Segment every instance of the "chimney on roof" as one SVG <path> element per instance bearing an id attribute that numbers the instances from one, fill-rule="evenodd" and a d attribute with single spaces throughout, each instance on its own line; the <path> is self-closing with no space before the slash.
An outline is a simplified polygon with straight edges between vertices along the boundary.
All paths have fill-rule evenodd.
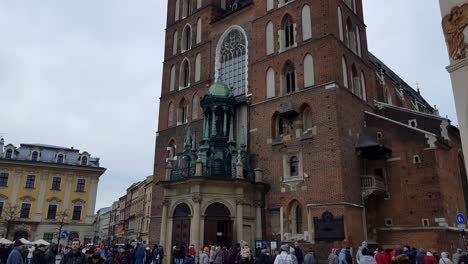
<path id="1" fill-rule="evenodd" d="M 0 157 L 3 157 L 4 153 L 4 139 L 2 136 L 0 139 Z"/>

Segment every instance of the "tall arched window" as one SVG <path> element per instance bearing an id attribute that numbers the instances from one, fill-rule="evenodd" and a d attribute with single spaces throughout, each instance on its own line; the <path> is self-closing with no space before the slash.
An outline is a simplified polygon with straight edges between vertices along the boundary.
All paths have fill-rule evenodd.
<path id="1" fill-rule="evenodd" d="M 171 92 L 174 91 L 175 87 L 176 70 L 175 65 L 172 65 L 170 73 L 170 90 Z"/>
<path id="2" fill-rule="evenodd" d="M 343 22 L 342 11 L 340 7 L 338 7 L 338 21 L 339 33 L 339 37 L 341 41 L 344 41 L 343 26 Z"/>
<path id="3" fill-rule="evenodd" d="M 358 25 L 356 25 L 356 36 L 357 53 L 361 58 L 362 55 L 361 45 L 360 34 L 360 29 Z"/>
<path id="4" fill-rule="evenodd" d="M 304 41 L 309 39 L 312 38 L 312 30 L 311 17 L 311 13 L 309 5 L 304 5 L 302 11 L 302 27 L 303 39 Z"/>
<path id="5" fill-rule="evenodd" d="M 197 9 L 201 8 L 202 4 L 202 0 L 197 0 L 197 7 L 196 5 Z"/>
<path id="6" fill-rule="evenodd" d="M 178 111 L 178 125 L 187 123 L 188 121 L 188 106 L 187 102 L 184 98 L 180 101 Z"/>
<path id="7" fill-rule="evenodd" d="M 362 97 L 361 88 L 361 81 L 359 76 L 355 65 L 353 63 L 351 71 L 352 73 L 352 92 L 357 96 L 361 98 Z"/>
<path id="8" fill-rule="evenodd" d="M 247 44 L 245 36 L 239 29 L 235 28 L 225 33 L 221 39 L 217 49 L 218 50 L 217 59 L 217 69 L 216 74 L 223 83 L 232 89 L 233 94 L 236 96 L 245 94 L 247 86 Z"/>
<path id="9" fill-rule="evenodd" d="M 304 58 L 304 87 L 310 87 L 314 85 L 315 83 L 314 77 L 315 79 L 314 72 L 314 66 L 313 57 L 309 54 L 307 54 Z"/>
<path id="10" fill-rule="evenodd" d="M 353 25 L 352 24 L 351 19 L 348 17 L 346 25 L 347 41 L 347 45 L 353 52 L 357 54 L 356 43 L 356 37 Z"/>
<path id="11" fill-rule="evenodd" d="M 282 27 L 282 32 L 283 38 L 282 36 L 282 41 L 284 44 L 283 48 L 288 48 L 294 46 L 295 44 L 295 27 L 294 22 L 291 16 L 287 15 L 283 20 Z"/>
<path id="12" fill-rule="evenodd" d="M 366 101 L 367 101 L 366 90 L 366 82 L 364 72 L 361 71 L 361 92 L 362 90 L 361 94 L 362 94 L 361 98 Z"/>
<path id="13" fill-rule="evenodd" d="M 201 77 L 201 55 L 199 52 L 196 56 L 195 65 L 195 82 L 196 82 L 200 81 Z"/>
<path id="14" fill-rule="evenodd" d="M 179 85 L 181 88 L 185 88 L 189 86 L 190 86 L 190 66 L 189 62 L 187 58 L 185 58 L 181 65 L 180 72 Z"/>
<path id="15" fill-rule="evenodd" d="M 295 230 L 297 234 L 301 234 L 302 232 L 302 210 L 300 206 L 298 204 L 296 208 L 295 207 L 296 221 L 296 230 Z"/>
<path id="16" fill-rule="evenodd" d="M 342 58 L 342 69 L 343 79 L 343 83 L 344 87 L 348 88 L 348 73 L 346 60 L 344 56 Z"/>
<path id="17" fill-rule="evenodd" d="M 37 151 L 33 151 L 31 156 L 31 160 L 34 161 L 38 161 L 39 156 L 39 152 Z"/>
<path id="18" fill-rule="evenodd" d="M 310 109 L 307 105 L 307 108 L 306 106 L 302 112 L 302 113 L 303 131 L 306 132 L 310 129 L 312 128 L 312 114 Z"/>
<path id="19" fill-rule="evenodd" d="M 174 124 L 174 105 L 171 101 L 169 104 L 168 111 L 168 127 L 172 127 Z"/>
<path id="20" fill-rule="evenodd" d="M 275 96 L 275 73 L 274 69 L 270 67 L 267 71 L 266 78 L 266 85 L 267 89 L 266 96 L 267 98 L 271 98 Z"/>
<path id="21" fill-rule="evenodd" d="M 177 54 L 178 44 L 178 33 L 179 32 L 175 31 L 173 37 L 173 55 Z"/>
<path id="22" fill-rule="evenodd" d="M 273 0 L 266 0 L 267 4 L 267 11 L 271 10 L 272 8 L 273 10 Z"/>
<path id="23" fill-rule="evenodd" d="M 294 65 L 290 62 L 289 62 L 285 65 L 283 73 L 284 83 L 284 90 L 286 94 L 296 91 L 296 83 L 295 70 Z"/>
<path id="24" fill-rule="evenodd" d="M 196 42 L 197 44 L 201 42 L 202 40 L 202 19 L 200 18 L 198 18 L 197 23 L 197 29 Z"/>
<path id="25" fill-rule="evenodd" d="M 196 93 L 193 97 L 192 102 L 192 120 L 194 120 L 198 119 L 199 106 L 200 104 L 199 98 Z"/>
<path id="26" fill-rule="evenodd" d="M 292 177 L 299 176 L 299 160 L 296 156 L 292 156 L 289 160 L 289 168 L 290 176 Z"/>
<path id="27" fill-rule="evenodd" d="M 275 139 L 279 138 L 283 136 L 285 132 L 283 119 L 281 117 L 277 111 L 273 116 L 272 119 L 272 138 Z"/>
<path id="28" fill-rule="evenodd" d="M 266 28 L 266 55 L 269 55 L 273 53 L 274 51 L 274 29 L 273 24 L 270 20 L 267 25 Z"/>
<path id="29" fill-rule="evenodd" d="M 192 31 L 191 27 L 188 23 L 184 28 L 181 43 L 181 51 L 183 52 L 191 49 L 191 45 Z"/>
<path id="30" fill-rule="evenodd" d="M 183 0 L 183 12 L 182 17 L 184 18 L 190 16 L 191 12 L 191 1 L 193 0 Z"/>
<path id="31" fill-rule="evenodd" d="M 180 11 L 180 0 L 176 0 L 175 3 L 175 21 L 178 21 L 180 17 L 179 13 Z"/>

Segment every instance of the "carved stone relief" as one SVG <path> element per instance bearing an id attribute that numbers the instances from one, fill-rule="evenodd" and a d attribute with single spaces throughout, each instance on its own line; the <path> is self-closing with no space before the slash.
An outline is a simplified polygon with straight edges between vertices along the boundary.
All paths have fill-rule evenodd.
<path id="1" fill-rule="evenodd" d="M 468 26 L 468 3 L 461 6 L 457 6 L 452 9 L 450 14 L 445 16 L 442 21 L 442 27 L 444 32 L 448 47 L 449 51 L 449 56 L 454 60 L 460 60 L 466 58 L 468 54 L 468 44 L 466 41 L 465 33 Z"/>

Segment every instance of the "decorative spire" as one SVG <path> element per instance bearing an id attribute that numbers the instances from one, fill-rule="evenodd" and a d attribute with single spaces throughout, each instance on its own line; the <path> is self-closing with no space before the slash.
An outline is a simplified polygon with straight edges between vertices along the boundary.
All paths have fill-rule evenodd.
<path id="1" fill-rule="evenodd" d="M 420 94 L 420 91 L 419 82 L 416 82 L 417 93 Z"/>

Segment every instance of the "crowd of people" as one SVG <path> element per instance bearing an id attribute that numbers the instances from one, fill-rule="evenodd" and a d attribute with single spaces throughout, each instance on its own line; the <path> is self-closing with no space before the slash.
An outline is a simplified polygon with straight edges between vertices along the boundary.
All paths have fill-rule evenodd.
<path id="1" fill-rule="evenodd" d="M 70 247 L 59 247 L 55 244 L 46 245 L 42 243 L 27 247 L 20 240 L 16 240 L 12 246 L 0 245 L 0 264 L 57 264 L 59 260 L 61 264 L 162 264 L 165 255 L 163 247 L 157 244 L 152 247 L 145 247 L 141 244 L 132 245 L 122 244 L 111 247 L 105 247 L 104 245 L 83 247 L 78 239 L 72 239 Z M 310 247 L 305 253 L 297 243 L 292 246 L 283 243 L 277 250 L 258 246 L 253 252 L 246 241 L 241 241 L 230 248 L 211 245 L 205 246 L 198 251 L 193 244 L 187 248 L 183 245 L 173 245 L 170 264 L 318 264 L 319 262 L 314 250 Z M 446 252 L 438 253 L 430 250 L 416 249 L 408 246 L 385 249 L 378 247 L 374 250 L 368 247 L 367 243 L 363 242 L 354 258 L 350 248 L 331 249 L 327 259 L 321 260 L 320 263 L 337 264 L 468 264 L 468 253 L 459 249 L 451 255 Z"/>

